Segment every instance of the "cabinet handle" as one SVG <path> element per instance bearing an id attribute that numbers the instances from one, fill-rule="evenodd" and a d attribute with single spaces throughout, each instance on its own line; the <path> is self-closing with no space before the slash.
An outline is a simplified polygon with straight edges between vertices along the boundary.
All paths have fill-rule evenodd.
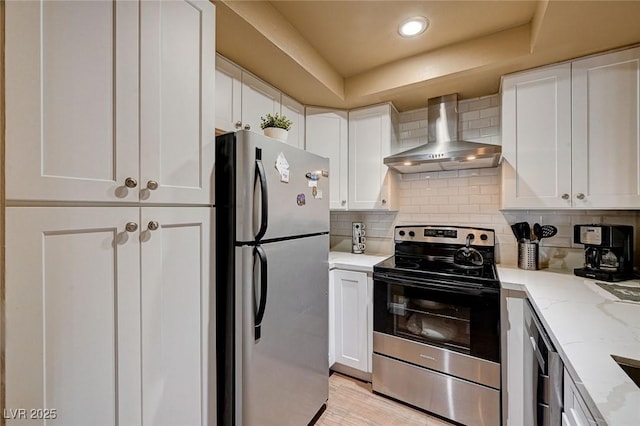
<path id="1" fill-rule="evenodd" d="M 387 202 L 386 199 L 382 199 L 381 201 L 384 206 Z"/>
<path id="2" fill-rule="evenodd" d="M 582 193 L 578 193 L 576 196 L 577 199 L 579 200 L 583 200 L 585 197 L 586 196 Z"/>
<path id="3" fill-rule="evenodd" d="M 126 187 L 130 188 L 134 188 L 137 187 L 137 183 L 138 184 L 136 179 L 129 177 L 127 177 L 124 182 Z"/>
<path id="4" fill-rule="evenodd" d="M 235 128 L 238 129 L 240 129 L 242 127 L 242 123 L 241 121 L 237 121 L 235 124 Z"/>
<path id="5" fill-rule="evenodd" d="M 159 223 L 156 221 L 150 221 L 147 226 L 148 230 L 153 231 L 157 230 L 159 227 Z"/>
<path id="6" fill-rule="evenodd" d="M 561 198 L 564 200 L 568 200 L 570 198 L 569 194 L 565 193 L 564 193 Z"/>
<path id="7" fill-rule="evenodd" d="M 152 190 L 156 190 L 158 187 L 159 186 L 157 181 L 151 180 L 150 179 L 147 183 L 147 189 Z"/>
<path id="8" fill-rule="evenodd" d="M 344 205 L 342 206 L 346 205 L 346 200 L 342 200 L 341 203 L 341 205 Z"/>
<path id="9" fill-rule="evenodd" d="M 244 130 L 250 130 L 251 128 L 250 124 L 246 124 L 244 127 Z"/>
<path id="10" fill-rule="evenodd" d="M 138 227 L 137 223 L 133 222 L 128 222 L 125 226 L 125 230 L 128 232 L 133 232 L 137 231 Z"/>

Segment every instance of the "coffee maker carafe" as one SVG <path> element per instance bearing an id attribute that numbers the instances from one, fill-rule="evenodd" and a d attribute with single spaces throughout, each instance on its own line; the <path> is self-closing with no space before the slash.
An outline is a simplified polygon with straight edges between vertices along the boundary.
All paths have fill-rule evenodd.
<path id="1" fill-rule="evenodd" d="M 590 225 L 574 225 L 574 243 L 584 244 L 585 256 L 584 267 L 574 269 L 574 275 L 611 282 L 624 280 L 633 278 L 633 226 L 622 225 L 588 224 Z"/>

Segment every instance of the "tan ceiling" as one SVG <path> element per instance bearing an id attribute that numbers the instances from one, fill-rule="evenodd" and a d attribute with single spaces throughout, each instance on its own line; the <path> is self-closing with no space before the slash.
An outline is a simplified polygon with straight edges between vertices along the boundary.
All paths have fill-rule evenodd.
<path id="1" fill-rule="evenodd" d="M 640 1 L 366 1 L 326 1 L 312 0 L 290 1 L 248 1 L 221 0 L 213 2 L 217 5 L 217 51 L 282 91 L 306 104 L 342 108 L 351 108 L 391 100 L 400 111 L 424 107 L 429 97 L 455 92 L 463 99 L 495 93 L 499 90 L 500 75 L 640 42 Z M 426 16 L 431 21 L 428 30 L 414 39 L 404 39 L 397 35 L 397 24 L 404 19 L 416 15 Z"/>

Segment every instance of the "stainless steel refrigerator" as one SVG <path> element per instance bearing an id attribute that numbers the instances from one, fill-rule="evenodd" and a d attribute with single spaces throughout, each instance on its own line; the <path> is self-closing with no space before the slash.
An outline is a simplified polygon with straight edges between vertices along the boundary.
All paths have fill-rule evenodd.
<path id="1" fill-rule="evenodd" d="M 215 193 L 216 197 L 216 387 L 217 422 L 219 426 L 259 426 L 306 425 L 324 409 L 328 396 L 328 262 L 329 240 L 329 160 L 253 132 L 239 131 L 216 137 Z"/>

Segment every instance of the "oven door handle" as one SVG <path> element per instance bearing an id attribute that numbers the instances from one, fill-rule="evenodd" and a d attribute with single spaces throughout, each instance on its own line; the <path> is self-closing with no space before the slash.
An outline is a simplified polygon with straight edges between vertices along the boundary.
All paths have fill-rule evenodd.
<path id="1" fill-rule="evenodd" d="M 393 276 L 382 273 L 374 274 L 374 281 L 382 281 L 387 283 L 424 289 L 446 291 L 450 293 L 454 293 L 470 295 L 479 295 L 487 291 L 487 288 L 478 286 L 471 286 L 466 283 L 455 283 L 443 282 L 431 279 L 423 281 L 413 279 L 410 277 L 405 277 Z M 488 289 L 498 291 L 498 289 Z"/>

